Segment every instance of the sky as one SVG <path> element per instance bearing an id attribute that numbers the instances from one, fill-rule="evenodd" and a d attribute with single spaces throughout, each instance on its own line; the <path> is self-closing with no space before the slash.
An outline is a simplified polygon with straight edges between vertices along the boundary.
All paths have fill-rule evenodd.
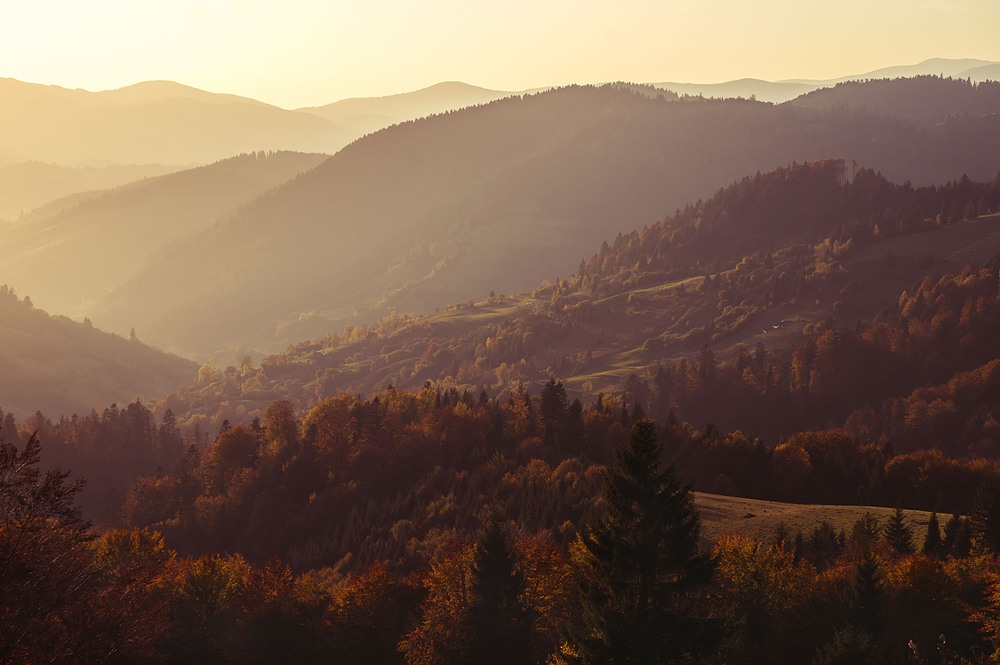
<path id="1" fill-rule="evenodd" d="M 443 81 L 460 81 L 494 89 L 516 91 L 555 85 L 612 81 L 713 83 L 747 77 L 777 80 L 792 78 L 827 79 L 940 57 L 1000 61 L 1000 2 L 994 0 L 686 0 L 389 0 L 86 0 L 0 0 L 0 77 L 92 90 L 112 89 L 147 80 L 171 80 L 214 92 L 239 94 L 287 108 L 320 105 L 350 97 L 378 96 L 419 89 Z"/>

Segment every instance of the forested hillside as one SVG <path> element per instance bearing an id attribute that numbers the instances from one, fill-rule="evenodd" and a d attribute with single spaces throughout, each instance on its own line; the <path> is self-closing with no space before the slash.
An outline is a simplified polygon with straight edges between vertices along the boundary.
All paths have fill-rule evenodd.
<path id="1" fill-rule="evenodd" d="M 675 360 L 703 353 L 727 357 L 739 346 L 785 351 L 805 338 L 872 320 L 884 309 L 896 307 L 901 293 L 925 279 L 984 265 L 1000 247 L 987 248 L 999 226 L 996 217 L 961 221 L 1000 207 L 1000 185 L 962 180 L 943 187 L 898 186 L 863 168 L 852 174 L 841 161 L 794 166 L 745 179 L 639 233 L 619 236 L 566 279 L 541 285 L 529 294 L 495 294 L 478 302 L 457 303 L 436 314 L 416 318 L 395 314 L 369 326 L 353 326 L 295 346 L 255 364 L 248 358 L 236 368 L 203 367 L 198 383 L 167 398 L 163 404 L 182 417 L 215 429 L 223 419 L 242 422 L 275 399 L 288 399 L 299 408 L 344 391 L 366 393 L 389 385 L 417 390 L 429 379 L 442 386 L 501 394 L 559 377 L 574 394 L 591 399 L 600 391 L 620 391 L 631 373 L 651 383 L 661 367 L 672 372 Z M 847 416 L 847 412 L 829 410 L 841 400 L 859 397 L 859 391 L 838 392 L 823 411 L 807 416 L 734 397 L 726 413 L 714 413 L 715 393 L 681 387 L 671 401 L 681 417 L 701 425 L 712 419 L 739 428 L 744 417 L 753 417 L 753 431 L 773 437 Z M 940 382 L 949 377 L 937 370 L 918 377 L 901 372 L 891 393 L 876 393 L 877 399 L 902 396 L 914 380 Z M 792 390 L 787 370 L 765 372 L 758 381 L 785 382 L 775 395 Z M 986 345 L 974 357 L 988 362 L 990 350 Z M 974 367 L 947 361 L 951 372 Z M 979 259 L 962 248 L 986 248 Z M 685 377 L 693 364 L 675 370 Z"/>
<path id="2" fill-rule="evenodd" d="M 170 245 L 207 228 L 221 216 L 324 161 L 325 155 L 282 152 L 243 154 L 206 166 L 141 180 L 106 191 L 92 192 L 52 203 L 19 219 L 5 231 L 5 250 L 0 260 L 0 279 L 18 290 L 30 290 L 36 304 L 48 310 L 83 318 L 95 300 L 129 278 Z"/>
<path id="3" fill-rule="evenodd" d="M 153 349 L 134 339 L 130 340 L 98 330 L 87 321 L 78 324 L 65 317 L 54 317 L 33 306 L 29 297 L 20 298 L 5 284 L 0 290 L 0 371 L 4 378 L 0 390 L 0 407 L 21 417 L 37 412 L 59 415 L 86 413 L 96 406 L 117 402 L 124 404 L 140 396 L 157 397 L 191 380 L 198 367 L 191 362 Z"/>
<path id="4" fill-rule="evenodd" d="M 977 83 L 956 79 L 919 76 L 917 77 L 845 82 L 800 96 L 788 103 L 798 107 L 819 109 L 840 107 L 865 111 L 904 119 L 915 124 L 927 126 L 945 122 L 951 118 L 989 116 L 1000 112 L 1000 83 L 993 81 Z"/>
<path id="5" fill-rule="evenodd" d="M 293 341 L 397 311 L 417 314 L 493 292 L 509 294 L 569 275 L 605 239 L 644 226 L 746 174 L 793 162 L 844 155 L 899 182 L 944 182 L 966 173 L 975 180 L 992 179 L 998 171 L 999 121 L 992 115 L 954 117 L 942 124 L 919 128 L 895 118 L 843 109 L 814 110 L 739 100 L 668 99 L 654 89 L 618 85 L 564 89 L 506 100 L 397 126 L 357 141 L 314 171 L 233 214 L 209 231 L 179 247 L 94 308 L 94 319 L 111 328 L 135 325 L 164 347 L 204 355 L 221 348 L 277 350 Z M 938 78 L 921 81 L 932 92 L 951 84 Z M 211 316 L 216 325 L 206 327 L 192 323 Z"/>

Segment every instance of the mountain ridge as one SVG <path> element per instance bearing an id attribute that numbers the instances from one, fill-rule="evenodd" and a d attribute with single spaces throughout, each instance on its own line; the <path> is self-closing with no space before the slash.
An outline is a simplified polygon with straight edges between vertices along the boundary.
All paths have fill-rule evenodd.
<path id="1" fill-rule="evenodd" d="M 317 335 L 350 321 L 374 320 L 394 310 L 417 314 L 494 291 L 508 294 L 573 272 L 582 257 L 605 240 L 658 220 L 664 212 L 704 196 L 749 172 L 838 154 L 875 167 L 894 180 L 925 184 L 959 178 L 966 167 L 975 179 L 993 178 L 1000 166 L 990 146 L 996 141 L 975 124 L 997 125 L 997 119 L 955 119 L 940 127 L 918 128 L 897 119 L 834 109 L 804 109 L 742 100 L 660 99 L 655 88 L 623 84 L 598 88 L 581 86 L 496 101 L 486 105 L 404 123 L 359 140 L 296 181 L 243 209 L 157 267 L 153 266 L 92 310 L 94 320 L 117 330 L 135 324 L 164 347 L 190 354 L 211 334 L 224 343 L 223 329 L 229 325 L 257 350 L 282 348 L 299 336 Z M 180 314 L 202 308 L 218 322 L 214 331 L 181 331 Z M 167 283 L 184 284 L 183 298 L 163 293 L 154 312 L 147 295 Z M 223 257 L 203 249 L 220 245 L 234 249 Z M 934 78 L 920 84 L 933 90 L 949 83 Z"/>

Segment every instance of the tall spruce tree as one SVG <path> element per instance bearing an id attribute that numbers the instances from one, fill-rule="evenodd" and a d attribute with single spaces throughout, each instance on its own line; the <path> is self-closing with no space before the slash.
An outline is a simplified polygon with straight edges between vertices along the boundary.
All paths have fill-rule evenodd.
<path id="1" fill-rule="evenodd" d="M 939 522 L 936 512 L 932 512 L 929 520 L 925 537 L 922 549 L 923 554 L 930 556 L 938 557 L 943 554 L 943 545 Z"/>
<path id="2" fill-rule="evenodd" d="M 971 514 L 969 518 L 973 537 L 978 545 L 993 553 L 1000 552 L 1000 489 L 995 482 L 986 481 L 978 488 Z"/>
<path id="3" fill-rule="evenodd" d="M 485 524 L 476 543 L 471 572 L 471 604 L 467 617 L 470 637 L 465 662 L 478 665 L 519 665 L 533 662 L 530 655 L 531 621 L 522 597 L 525 589 L 523 576 L 517 567 L 515 555 L 506 527 L 498 516 L 493 516 Z"/>
<path id="4" fill-rule="evenodd" d="M 898 554 L 911 554 L 914 552 L 912 528 L 906 524 L 904 515 L 901 508 L 897 508 L 889 519 L 885 528 L 884 533 L 886 539 L 894 551 Z"/>
<path id="5" fill-rule="evenodd" d="M 699 549 L 700 519 L 694 507 L 691 488 L 678 480 L 673 465 L 664 466 L 655 423 L 644 418 L 633 425 L 627 443 L 616 451 L 616 463 L 606 470 L 603 492 L 607 516 L 581 534 L 574 551 L 584 628 L 573 640 L 575 649 L 584 664 L 647 665 L 688 662 L 709 644 L 709 623 L 698 614 L 692 595 L 709 583 L 714 570 L 714 559 Z"/>
<path id="6" fill-rule="evenodd" d="M 945 526 L 942 544 L 943 554 L 957 558 L 963 558 L 968 556 L 971 549 L 972 530 L 970 520 L 954 513 Z"/>

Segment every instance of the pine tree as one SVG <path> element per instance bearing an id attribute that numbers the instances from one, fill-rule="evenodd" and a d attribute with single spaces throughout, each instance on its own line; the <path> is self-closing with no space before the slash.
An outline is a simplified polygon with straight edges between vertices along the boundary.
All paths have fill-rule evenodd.
<path id="1" fill-rule="evenodd" d="M 971 549 L 971 543 L 972 533 L 970 520 L 954 513 L 945 526 L 942 542 L 943 554 L 958 558 L 963 558 L 968 556 Z"/>
<path id="2" fill-rule="evenodd" d="M 471 602 L 467 620 L 470 632 L 466 663 L 473 664 L 517 665 L 530 662 L 530 643 L 531 625 L 528 613 L 523 603 L 524 579 L 517 567 L 515 557 L 505 525 L 498 517 L 492 517 L 483 528 L 475 548 L 471 573 Z"/>
<path id="3" fill-rule="evenodd" d="M 616 463 L 606 470 L 603 492 L 607 515 L 579 536 L 574 551 L 584 626 L 584 632 L 572 639 L 583 663 L 650 664 L 685 662 L 706 645 L 709 623 L 698 616 L 691 594 L 708 585 L 714 570 L 714 559 L 699 550 L 700 519 L 693 505 L 691 488 L 678 481 L 673 464 L 663 468 L 662 446 L 658 444 L 656 423 L 643 419 L 633 426 L 627 443 L 616 451 Z"/>
<path id="4" fill-rule="evenodd" d="M 939 521 L 936 512 L 932 512 L 929 520 L 925 537 L 922 549 L 923 554 L 930 556 L 938 557 L 942 555 L 943 551 L 943 547 Z"/>
<path id="5" fill-rule="evenodd" d="M 882 529 L 878 519 L 870 511 L 866 511 L 864 515 L 856 521 L 852 528 L 850 539 L 850 545 L 853 550 L 864 554 L 868 554 L 875 543 L 879 539 Z"/>
<path id="6" fill-rule="evenodd" d="M 911 527 L 905 523 L 905 518 L 901 508 L 897 508 L 893 514 L 888 520 L 884 533 L 885 537 L 889 544 L 896 553 L 902 555 L 914 553 L 914 548 L 912 540 L 913 536 Z"/>
<path id="7" fill-rule="evenodd" d="M 992 482 L 986 482 L 978 488 L 970 518 L 972 535 L 978 544 L 992 552 L 1000 552 L 1000 489 Z"/>
<path id="8" fill-rule="evenodd" d="M 557 382 L 552 378 L 543 388 L 540 398 L 540 413 L 543 425 L 543 442 L 549 446 L 561 446 L 565 427 L 569 411 L 569 404 L 567 395 L 562 382 Z"/>
<path id="9" fill-rule="evenodd" d="M 881 580 L 881 570 L 877 559 L 869 553 L 857 566 L 851 586 L 851 593 L 849 603 L 849 607 L 854 625 L 876 638 L 880 635 L 882 628 L 882 617 L 884 609 L 884 596 Z"/>

